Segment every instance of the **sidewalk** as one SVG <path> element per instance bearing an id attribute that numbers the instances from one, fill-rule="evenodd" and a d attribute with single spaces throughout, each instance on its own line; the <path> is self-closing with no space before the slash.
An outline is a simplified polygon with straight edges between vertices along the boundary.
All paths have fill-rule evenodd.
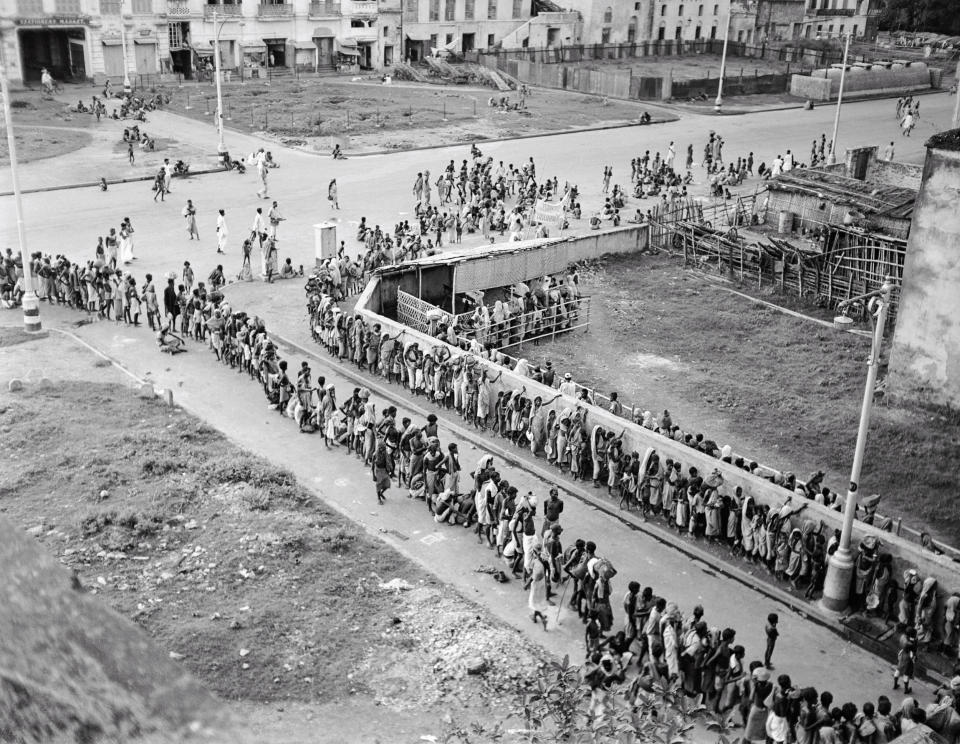
<path id="1" fill-rule="evenodd" d="M 158 387 L 173 390 L 175 401 L 229 434 L 235 441 L 290 469 L 328 503 L 469 596 L 555 654 L 580 659 L 583 627 L 565 606 L 551 613 L 548 634 L 530 624 L 525 596 L 516 583 L 500 585 L 475 570 L 482 565 L 499 565 L 494 555 L 476 543 L 471 533 L 434 523 L 420 504 L 409 502 L 397 488 L 391 489 L 386 507 L 377 508 L 367 472 L 355 459 L 324 451 L 315 437 L 300 435 L 293 425 L 269 412 L 253 382 L 216 364 L 203 346 L 190 342 L 190 353 L 173 358 L 159 355 L 149 331 L 100 322 L 73 330 L 76 313 L 44 307 L 44 322 L 68 329 L 121 363 L 135 375 L 153 380 Z M 578 537 L 593 539 L 620 570 L 615 587 L 616 600 L 632 578 L 675 600 L 686 613 L 696 604 L 704 604 L 709 624 L 737 628 L 739 642 L 748 649 L 748 661 L 761 653 L 765 615 L 773 610 L 781 614 L 782 641 L 775 658 L 779 670 L 790 673 L 795 682 L 832 690 L 838 699 L 861 702 L 889 692 L 888 664 L 825 629 L 763 589 L 756 579 L 739 580 L 715 559 L 697 553 L 695 544 L 676 549 L 653 531 L 600 509 L 595 499 L 585 499 L 563 479 L 565 545 Z M 343 396 L 356 386 L 356 372 L 333 362 L 309 340 L 303 317 L 293 310 L 280 314 L 283 306 L 294 307 L 292 296 L 303 292 L 299 282 L 275 285 L 270 297 L 253 303 L 258 284 L 229 289 L 232 303 L 267 317 L 269 329 L 306 348 L 287 347 L 282 351 L 292 364 L 307 357 L 316 376 L 323 375 Z M 459 424 L 441 415 L 442 442 L 458 441 L 466 474 L 484 451 L 510 463 L 501 470 L 518 489 L 542 494 L 555 478 L 536 463 L 529 463 L 500 440 L 464 431 Z M 420 420 L 439 409 L 425 408 L 392 385 L 385 388 L 364 378 L 379 409 L 394 403 L 404 415 Z M 18 314 L 0 315 L 4 324 L 20 322 Z M 621 623 L 618 600 L 613 610 Z"/>

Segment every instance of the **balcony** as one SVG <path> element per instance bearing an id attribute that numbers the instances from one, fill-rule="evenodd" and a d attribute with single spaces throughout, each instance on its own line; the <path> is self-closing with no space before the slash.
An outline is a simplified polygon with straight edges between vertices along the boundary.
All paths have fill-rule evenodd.
<path id="1" fill-rule="evenodd" d="M 153 0 L 131 0 L 131 9 L 133 15 L 153 15 L 154 11 L 153 4 Z"/>
<path id="2" fill-rule="evenodd" d="M 236 18 L 242 16 L 242 6 L 239 4 L 208 4 L 204 6 L 204 20 L 212 20 L 215 11 L 219 18 Z"/>
<path id="3" fill-rule="evenodd" d="M 342 5 L 342 11 L 344 15 L 351 16 L 363 16 L 370 17 L 378 15 L 379 9 L 377 0 L 343 0 Z"/>
<path id="4" fill-rule="evenodd" d="M 819 16 L 842 17 L 851 17 L 857 14 L 854 9 L 839 9 L 821 8 L 816 10 L 816 15 Z"/>
<path id="5" fill-rule="evenodd" d="M 294 8 L 292 4 L 285 4 L 261 3 L 258 7 L 258 16 L 264 19 L 293 17 Z"/>
<path id="6" fill-rule="evenodd" d="M 309 18 L 322 18 L 339 17 L 341 13 L 339 0 L 313 0 L 309 6 Z"/>
<path id="7" fill-rule="evenodd" d="M 191 12 L 189 4 L 181 0 L 168 0 L 167 5 L 167 15 L 171 18 L 186 18 L 190 16 Z"/>

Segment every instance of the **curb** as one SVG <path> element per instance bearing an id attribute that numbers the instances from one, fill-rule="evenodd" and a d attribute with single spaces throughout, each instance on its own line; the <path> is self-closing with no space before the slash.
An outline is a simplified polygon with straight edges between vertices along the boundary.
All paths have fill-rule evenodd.
<path id="1" fill-rule="evenodd" d="M 42 193 L 72 189 L 100 187 L 100 181 L 94 181 L 27 189 L 21 189 L 20 194 Z M 193 176 L 224 172 L 229 172 L 227 169 L 220 167 L 193 171 L 183 175 L 173 175 L 175 179 L 189 178 Z M 147 181 L 151 181 L 156 177 L 151 175 L 108 180 L 107 184 L 112 185 Z M 0 197 L 13 196 L 13 191 L 0 192 Z"/>
<path id="2" fill-rule="evenodd" d="M 783 604 L 802 618 L 809 620 L 890 663 L 896 663 L 896 654 L 894 650 L 848 626 L 843 617 L 839 618 L 812 605 L 725 560 L 718 561 L 716 556 L 701 548 L 695 543 L 677 542 L 675 535 L 659 525 L 642 519 L 633 512 L 626 512 L 615 507 L 608 501 L 598 497 L 575 483 L 557 479 L 556 474 L 534 462 L 518 456 L 517 452 L 503 448 L 498 441 L 483 438 L 440 412 L 439 418 L 445 427 L 479 448 L 494 452 L 497 456 L 515 467 L 525 470 L 556 486 L 570 496 L 578 499 L 635 530 L 642 532 L 666 546 L 751 589 L 768 598 Z M 347 365 L 331 363 L 315 351 L 276 333 L 271 333 L 278 344 L 312 357 L 317 362 L 399 404 L 425 417 L 436 410 L 424 408 L 417 399 L 400 399 L 391 388 L 383 386 L 378 379 L 365 376 Z M 924 665 L 918 664 L 918 676 L 935 685 L 947 683 L 946 679 Z"/>
<path id="3" fill-rule="evenodd" d="M 473 144 L 497 143 L 530 139 L 627 128 L 632 127 L 647 127 L 679 121 L 682 118 L 678 115 L 661 121 L 653 120 L 648 124 L 626 122 L 593 127 L 589 127 L 520 135 L 511 137 L 485 138 L 474 139 L 470 142 L 458 142 L 446 144 L 431 145 L 356 153 L 344 152 L 347 158 L 358 158 L 442 149 Z M 285 145 L 277 140 L 277 144 L 302 153 L 330 159 L 330 153 L 326 153 L 304 147 Z M 246 136 L 255 136 L 254 134 L 236 130 L 231 130 Z M 626 101 L 630 99 L 615 99 Z"/>
<path id="4" fill-rule="evenodd" d="M 673 103 L 664 103 L 665 106 L 675 106 L 683 113 L 719 116 L 741 116 L 745 115 L 788 110 L 803 109 L 807 99 L 797 104 L 786 104 L 773 106 L 768 108 L 762 107 L 739 111 L 724 111 L 718 114 L 711 109 L 700 109 L 681 102 Z M 849 103 L 882 100 L 892 100 L 904 94 L 882 94 L 862 96 L 851 94 L 844 94 L 844 103 Z M 947 92 L 945 88 L 931 89 L 910 93 L 913 97 L 933 95 Z M 836 100 L 814 102 L 814 108 L 823 107 L 832 107 L 836 105 Z"/>

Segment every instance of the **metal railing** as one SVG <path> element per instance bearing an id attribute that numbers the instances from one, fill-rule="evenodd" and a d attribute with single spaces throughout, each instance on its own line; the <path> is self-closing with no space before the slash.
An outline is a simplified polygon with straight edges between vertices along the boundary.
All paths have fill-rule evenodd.
<path id="1" fill-rule="evenodd" d="M 242 16 L 242 6 L 239 4 L 208 4 L 204 6 L 204 20 L 211 20 L 215 12 L 218 17 L 235 17 Z"/>
<path id="2" fill-rule="evenodd" d="M 171 17 L 186 17 L 191 14 L 191 10 L 189 4 L 180 0 L 168 0 L 167 5 L 167 15 Z"/>
<path id="3" fill-rule="evenodd" d="M 268 3 L 261 3 L 258 7 L 258 16 L 261 18 L 282 18 L 292 16 L 294 9 L 292 4 Z"/>
<path id="4" fill-rule="evenodd" d="M 339 2 L 328 0 L 313 0 L 309 6 L 309 16 L 314 18 L 327 17 L 337 17 L 341 15 L 340 5 Z"/>

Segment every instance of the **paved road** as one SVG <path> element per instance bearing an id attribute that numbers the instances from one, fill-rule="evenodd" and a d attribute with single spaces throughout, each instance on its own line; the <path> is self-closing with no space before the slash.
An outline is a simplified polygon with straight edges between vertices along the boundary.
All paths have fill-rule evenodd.
<path id="1" fill-rule="evenodd" d="M 567 653 L 579 660 L 583 647 L 581 622 L 565 608 L 561 608 L 559 626 L 553 611 L 547 633 L 529 621 L 526 598 L 516 581 L 502 586 L 475 569 L 483 565 L 501 567 L 493 553 L 478 544 L 472 532 L 433 523 L 422 502 L 409 500 L 400 489 L 391 488 L 386 506 L 377 507 L 369 473 L 356 459 L 341 452 L 326 452 L 319 437 L 299 434 L 292 422 L 269 410 L 256 382 L 217 364 L 203 345 L 191 345 L 191 352 L 173 358 L 158 353 L 150 331 L 100 322 L 74 330 L 75 313 L 55 308 L 47 313 L 46 324 L 65 328 L 114 357 L 135 374 L 152 380 L 160 387 L 172 389 L 178 403 L 227 433 L 235 442 L 294 472 L 318 496 L 494 613 L 558 655 Z M 565 496 L 564 540 L 593 539 L 620 570 L 614 582 L 616 624 L 622 623 L 619 601 L 628 581 L 635 579 L 673 600 L 687 613 L 696 604 L 704 604 L 708 623 L 738 629 L 737 641 L 747 648 L 749 660 L 762 655 L 764 619 L 770 611 L 781 615 L 781 640 L 774 658 L 778 673 L 788 673 L 796 682 L 833 690 L 839 700 L 867 701 L 889 692 L 889 667 L 878 658 L 738 582 L 725 578 L 714 566 L 703 564 L 573 497 Z M 290 355 L 291 362 L 308 357 L 315 375 L 324 375 L 342 396 L 356 385 L 319 349 L 322 356 Z M 506 477 L 523 492 L 529 489 L 544 496 L 551 482 L 511 466 L 501 466 Z M 442 442 L 458 441 L 466 473 L 486 450 L 477 448 L 444 425 L 440 434 Z M 408 415 L 422 421 L 428 411 L 402 393 L 392 402 L 400 407 L 400 417 Z M 277 301 L 300 299 L 300 287 L 287 283 L 278 289 Z M 276 331 L 293 336 L 306 335 L 291 321 Z M 388 402 L 374 389 L 376 407 L 380 411 Z M 0 366 L 0 380 L 13 372 Z M 7 314 L 2 323 L 16 322 Z M 391 396 L 399 391 L 388 386 Z"/>

